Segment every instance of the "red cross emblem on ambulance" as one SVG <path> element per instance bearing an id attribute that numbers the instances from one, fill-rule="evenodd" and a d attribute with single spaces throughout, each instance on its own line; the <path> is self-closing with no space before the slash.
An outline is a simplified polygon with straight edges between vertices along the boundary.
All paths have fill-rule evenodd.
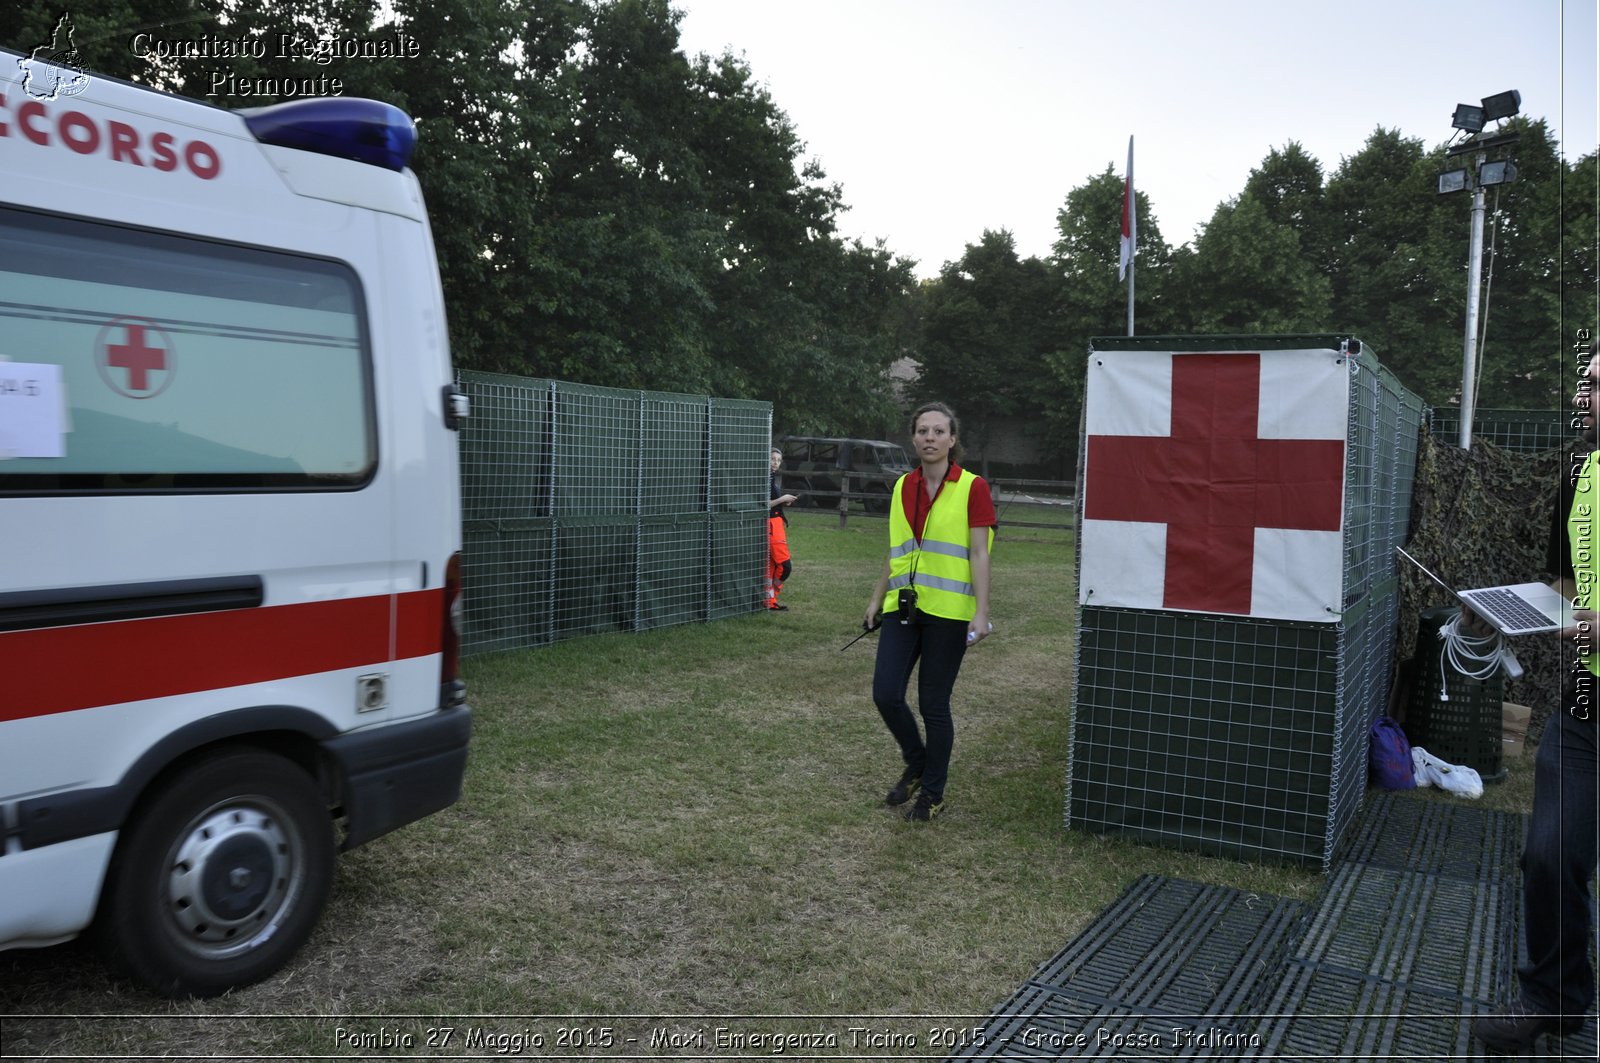
<path id="1" fill-rule="evenodd" d="M 134 399 L 152 398 L 167 389 L 176 375 L 175 347 L 170 337 L 152 320 L 140 317 L 124 316 L 113 319 L 101 328 L 96 343 L 97 368 L 104 382 L 118 393 Z"/>

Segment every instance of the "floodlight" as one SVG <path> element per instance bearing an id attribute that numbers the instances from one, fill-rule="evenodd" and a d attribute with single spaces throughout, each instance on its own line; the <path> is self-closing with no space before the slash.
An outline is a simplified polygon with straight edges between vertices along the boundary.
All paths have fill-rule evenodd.
<path id="1" fill-rule="evenodd" d="M 1515 89 L 1482 99 L 1482 117 L 1485 122 L 1498 120 L 1516 115 L 1520 110 L 1520 92 Z"/>
<path id="2" fill-rule="evenodd" d="M 1499 133 L 1491 136 L 1475 136 L 1446 149 L 1446 155 L 1452 158 L 1467 154 L 1478 154 L 1501 148 L 1512 147 L 1520 142 L 1520 132 Z"/>
<path id="3" fill-rule="evenodd" d="M 1447 194 L 1467 190 L 1469 186 L 1468 170 L 1462 169 L 1440 173 L 1438 177 L 1438 194 Z"/>
<path id="4" fill-rule="evenodd" d="M 1452 124 L 1453 128 L 1460 129 L 1470 133 L 1476 133 L 1482 130 L 1485 120 L 1483 107 L 1467 104 L 1458 104 L 1453 116 Z"/>
<path id="5" fill-rule="evenodd" d="M 1516 169 L 1513 162 L 1509 160 L 1483 163 L 1478 170 L 1478 181 L 1481 186 L 1492 186 L 1511 183 L 1516 178 Z"/>

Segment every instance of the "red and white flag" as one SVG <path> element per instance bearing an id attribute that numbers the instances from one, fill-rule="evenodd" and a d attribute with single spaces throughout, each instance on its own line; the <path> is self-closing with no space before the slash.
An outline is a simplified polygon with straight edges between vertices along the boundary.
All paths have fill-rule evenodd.
<path id="1" fill-rule="evenodd" d="M 1133 184 L 1133 137 L 1130 135 L 1121 222 L 1121 230 L 1119 254 L 1119 281 L 1125 279 L 1128 270 L 1133 261 L 1136 233 L 1136 208 Z"/>
<path id="2" fill-rule="evenodd" d="M 1337 622 L 1342 609 L 1345 442 L 1349 412 L 1348 361 L 1335 349 L 1235 352 L 1108 351 L 1091 353 L 1087 370 L 1085 479 L 1081 487 L 1080 602 L 1088 605 L 1172 610 L 1316 622 Z"/>

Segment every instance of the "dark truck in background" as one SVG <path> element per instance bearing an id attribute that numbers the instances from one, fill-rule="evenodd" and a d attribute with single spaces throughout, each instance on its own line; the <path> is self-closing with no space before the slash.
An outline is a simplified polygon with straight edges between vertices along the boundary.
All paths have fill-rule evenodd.
<path id="1" fill-rule="evenodd" d="M 891 491 L 896 480 L 913 467 L 905 449 L 899 444 L 881 440 L 836 437 L 784 436 L 778 442 L 783 454 L 783 468 L 780 475 L 784 490 L 797 496 L 801 504 L 836 510 L 846 490 L 846 479 L 848 475 L 848 498 L 861 500 L 868 513 L 886 514 Z"/>

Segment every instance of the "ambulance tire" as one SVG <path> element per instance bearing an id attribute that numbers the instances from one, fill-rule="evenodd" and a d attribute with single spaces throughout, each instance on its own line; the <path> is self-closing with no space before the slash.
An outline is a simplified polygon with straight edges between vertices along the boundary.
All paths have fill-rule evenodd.
<path id="1" fill-rule="evenodd" d="M 286 757 L 234 747 L 211 756 L 170 779 L 142 805 L 120 839 L 103 889 L 97 932 L 111 965 L 164 997 L 208 997 L 261 980 L 278 970 L 310 935 L 321 917 L 332 883 L 335 855 L 332 820 L 312 777 Z"/>

